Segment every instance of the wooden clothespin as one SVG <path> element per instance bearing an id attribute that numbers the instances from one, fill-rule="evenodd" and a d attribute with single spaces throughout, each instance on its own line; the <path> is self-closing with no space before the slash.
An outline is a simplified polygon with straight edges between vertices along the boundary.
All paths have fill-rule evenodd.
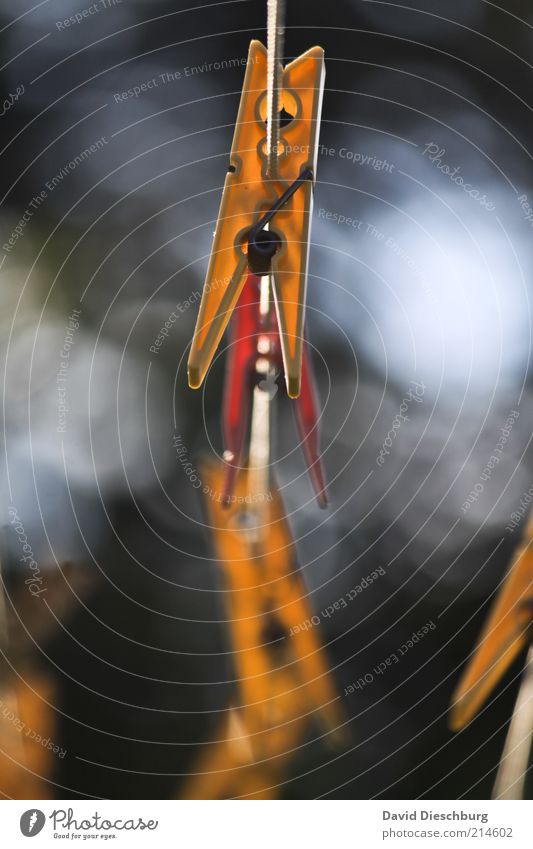
<path id="1" fill-rule="evenodd" d="M 533 517 L 527 525 L 523 538 L 514 556 L 508 573 L 496 598 L 480 637 L 473 656 L 465 670 L 453 696 L 450 715 L 450 725 L 455 730 L 459 730 L 470 722 L 509 667 L 523 649 L 532 640 L 533 608 Z"/>
<path id="2" fill-rule="evenodd" d="M 280 85 L 275 90 L 276 122 L 282 109 L 293 118 L 276 135 L 274 142 L 267 125 L 267 89 L 272 90 L 268 78 L 267 50 L 259 41 L 253 40 L 250 45 L 246 74 L 213 246 L 188 363 L 189 386 L 200 387 L 243 288 L 248 270 L 257 275 L 270 274 L 277 313 L 286 383 L 289 397 L 298 397 L 301 385 L 304 316 L 310 231 L 320 117 L 325 73 L 322 47 L 313 47 L 278 71 Z"/>

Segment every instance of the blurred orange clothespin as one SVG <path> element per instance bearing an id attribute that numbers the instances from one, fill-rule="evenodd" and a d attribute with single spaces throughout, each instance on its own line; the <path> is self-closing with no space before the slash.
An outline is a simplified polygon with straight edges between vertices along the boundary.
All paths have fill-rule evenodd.
<path id="1" fill-rule="evenodd" d="M 455 730 L 459 730 L 471 720 L 519 653 L 532 639 L 531 627 L 533 623 L 533 517 L 529 522 L 508 573 L 496 598 L 480 637 L 473 656 L 462 676 L 452 699 L 450 725 Z"/>
<path id="2" fill-rule="evenodd" d="M 320 116 L 325 73 L 322 47 L 313 47 L 280 70 L 279 110 L 293 117 L 281 130 L 276 155 L 272 156 L 267 149 L 267 50 L 259 41 L 253 40 L 250 45 L 247 68 L 225 184 L 201 303 L 188 363 L 189 386 L 198 388 L 203 380 L 244 285 L 248 269 L 255 275 L 271 274 L 279 327 L 287 390 L 290 397 L 298 397 L 301 385 L 302 345 L 310 230 Z"/>

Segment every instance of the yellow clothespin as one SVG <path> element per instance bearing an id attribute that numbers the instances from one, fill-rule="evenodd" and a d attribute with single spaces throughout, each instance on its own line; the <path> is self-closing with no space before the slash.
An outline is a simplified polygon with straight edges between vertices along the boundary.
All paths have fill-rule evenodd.
<path id="1" fill-rule="evenodd" d="M 314 47 L 295 59 L 280 72 L 281 84 L 277 99 L 279 109 L 294 117 L 281 128 L 276 156 L 267 156 L 267 50 L 259 41 L 253 40 L 250 45 L 246 74 L 213 246 L 188 363 L 189 386 L 197 389 L 202 383 L 243 287 L 248 266 L 255 274 L 270 274 L 278 318 L 287 390 L 291 398 L 300 394 L 303 329 L 313 190 L 316 171 L 318 134 L 325 73 L 322 47 Z"/>
<path id="2" fill-rule="evenodd" d="M 513 559 L 510 569 L 496 598 L 480 637 L 474 654 L 462 676 L 452 699 L 450 721 L 452 729 L 459 730 L 470 722 L 508 668 L 522 650 L 532 639 L 531 626 L 533 622 L 533 518 L 527 527 L 522 541 Z"/>

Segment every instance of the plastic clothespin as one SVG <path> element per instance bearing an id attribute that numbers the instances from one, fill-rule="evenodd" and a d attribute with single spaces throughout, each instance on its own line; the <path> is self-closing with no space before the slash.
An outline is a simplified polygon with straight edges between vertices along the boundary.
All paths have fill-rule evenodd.
<path id="1" fill-rule="evenodd" d="M 449 725 L 455 730 L 459 730 L 470 722 L 509 667 L 523 649 L 532 640 L 533 610 L 533 517 L 529 522 L 522 540 L 487 619 L 472 658 L 463 673 L 452 699 Z"/>
<path id="2" fill-rule="evenodd" d="M 281 371 L 282 365 L 280 338 L 275 311 L 271 303 L 266 316 L 261 315 L 260 302 L 260 277 L 249 273 L 233 316 L 224 387 L 223 416 L 223 429 L 225 470 L 223 492 L 223 503 L 228 503 L 233 492 L 238 469 L 242 462 L 243 449 L 250 418 L 251 392 L 253 385 L 259 381 L 266 391 L 276 392 L 275 376 Z M 322 507 L 328 506 L 325 477 L 319 449 L 319 405 L 311 361 L 304 338 L 301 380 L 301 394 L 294 402 L 294 411 L 303 453 L 318 503 Z"/>
<path id="3" fill-rule="evenodd" d="M 253 746 L 257 746 L 265 764 L 275 761 L 276 742 L 284 754 L 296 747 L 296 728 L 314 716 L 320 719 L 332 743 L 341 743 L 346 732 L 339 698 L 336 694 L 326 658 L 321 646 L 317 628 L 300 627 L 309 621 L 311 614 L 298 570 L 296 553 L 279 491 L 273 485 L 267 525 L 259 518 L 259 536 L 255 536 L 255 529 L 241 523 L 242 505 L 251 493 L 246 468 L 239 472 L 235 482 L 236 500 L 226 510 L 217 499 L 207 498 L 208 521 L 214 529 L 215 550 L 226 576 L 233 648 L 239 699 L 246 716 Z M 207 482 L 210 492 L 221 492 L 224 471 L 219 464 L 206 464 L 202 469 L 202 479 Z M 258 563 L 261 563 L 262 577 L 258 580 Z M 266 735 L 269 731 L 275 736 L 269 743 Z"/>
<path id="4" fill-rule="evenodd" d="M 325 73 L 322 47 L 313 47 L 284 67 L 278 107 L 293 117 L 280 131 L 275 173 L 269 174 L 266 144 L 267 85 L 267 50 L 259 41 L 253 40 L 250 45 L 247 68 L 230 158 L 209 265 L 188 363 L 189 386 L 197 389 L 202 383 L 227 324 L 242 291 L 248 269 L 255 274 L 270 273 L 280 331 L 281 349 L 288 394 L 294 398 L 300 394 L 302 371 L 303 333 L 310 230 L 320 117 Z"/>

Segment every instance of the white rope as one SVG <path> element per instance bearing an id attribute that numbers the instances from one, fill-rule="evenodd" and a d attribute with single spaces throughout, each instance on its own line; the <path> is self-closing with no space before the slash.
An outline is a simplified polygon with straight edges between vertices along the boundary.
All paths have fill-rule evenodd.
<path id="1" fill-rule="evenodd" d="M 283 43 L 285 0 L 267 0 L 267 142 L 266 147 L 268 159 L 268 173 L 271 179 L 275 179 L 277 175 L 277 167 L 278 149 L 280 134 L 279 118 L 280 104 L 280 95 L 282 78 Z"/>

